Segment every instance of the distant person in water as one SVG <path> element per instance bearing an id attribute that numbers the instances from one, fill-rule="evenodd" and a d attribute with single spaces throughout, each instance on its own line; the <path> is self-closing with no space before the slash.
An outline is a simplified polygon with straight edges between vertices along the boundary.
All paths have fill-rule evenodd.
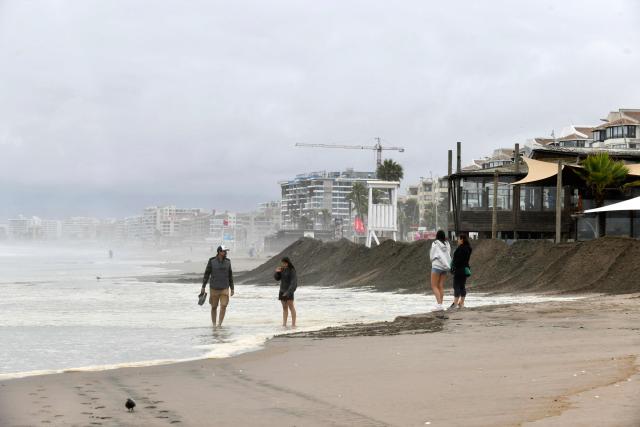
<path id="1" fill-rule="evenodd" d="M 295 268 L 288 257 L 283 257 L 280 264 L 276 269 L 274 275 L 275 281 L 280 281 L 280 285 L 278 298 L 281 303 L 283 311 L 283 327 L 286 327 L 288 315 L 289 311 L 291 314 L 291 326 L 296 328 L 296 310 L 294 304 L 294 294 L 297 287 L 297 276 Z"/>
<path id="2" fill-rule="evenodd" d="M 444 230 L 438 230 L 436 234 L 436 238 L 432 243 L 430 251 L 431 268 L 430 281 L 432 290 L 436 299 L 436 304 L 435 311 L 444 310 L 443 302 L 444 294 L 444 285 L 447 274 L 450 270 L 451 259 L 450 250 L 450 245 L 446 238 Z"/>
<path id="3" fill-rule="evenodd" d="M 217 248 L 217 255 L 209 259 L 205 271 L 200 295 L 204 294 L 208 281 L 210 284 L 210 294 L 209 301 L 211 305 L 211 319 L 214 326 L 216 326 L 216 317 L 218 318 L 217 325 L 221 327 L 225 316 L 230 297 L 234 295 L 234 287 L 232 270 L 230 261 L 227 257 L 228 248 L 223 245 Z M 220 308 L 219 316 L 217 316 L 217 310 L 219 304 Z"/>
<path id="4" fill-rule="evenodd" d="M 468 237 L 464 234 L 460 234 L 458 238 L 458 245 L 453 255 L 451 271 L 454 276 L 453 282 L 454 294 L 454 300 L 449 309 L 458 308 L 460 309 L 464 307 L 464 302 L 466 295 L 466 287 L 467 273 L 470 273 L 470 269 L 469 262 L 472 250 Z"/>
<path id="5" fill-rule="evenodd" d="M 108 254 L 109 254 L 109 258 L 112 259 L 113 257 L 113 252 L 110 248 Z"/>

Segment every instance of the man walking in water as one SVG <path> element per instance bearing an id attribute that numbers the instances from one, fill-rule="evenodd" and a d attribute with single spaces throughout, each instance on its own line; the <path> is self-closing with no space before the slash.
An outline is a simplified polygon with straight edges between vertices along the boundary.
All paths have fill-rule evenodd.
<path id="1" fill-rule="evenodd" d="M 217 326 L 222 326 L 230 296 L 234 296 L 234 287 L 231 263 L 226 256 L 228 249 L 225 245 L 217 247 L 217 255 L 209 259 L 204 275 L 203 282 L 200 295 L 204 294 L 207 282 L 210 282 L 210 296 L 209 301 L 211 305 L 211 317 L 213 325 L 216 326 L 217 309 L 220 304 L 220 311 L 218 319 Z"/>

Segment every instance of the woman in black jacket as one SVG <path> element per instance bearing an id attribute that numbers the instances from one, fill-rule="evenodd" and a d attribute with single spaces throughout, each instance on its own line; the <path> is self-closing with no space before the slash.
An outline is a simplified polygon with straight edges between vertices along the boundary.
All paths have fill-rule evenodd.
<path id="1" fill-rule="evenodd" d="M 470 270 L 469 262 L 472 250 L 468 237 L 464 234 L 460 234 L 458 238 L 458 246 L 453 255 L 451 272 L 454 276 L 453 282 L 454 292 L 454 300 L 449 309 L 458 308 L 463 308 L 466 294 L 466 290 L 465 286 L 467 278 L 467 274 Z"/>
<path id="2" fill-rule="evenodd" d="M 294 304 L 294 293 L 297 287 L 297 277 L 295 268 L 288 257 L 282 258 L 280 266 L 276 268 L 274 276 L 275 280 L 281 282 L 280 286 L 278 299 L 280 300 L 283 310 L 283 327 L 286 327 L 288 312 L 291 311 L 291 326 L 295 328 L 296 326 L 296 310 Z"/>

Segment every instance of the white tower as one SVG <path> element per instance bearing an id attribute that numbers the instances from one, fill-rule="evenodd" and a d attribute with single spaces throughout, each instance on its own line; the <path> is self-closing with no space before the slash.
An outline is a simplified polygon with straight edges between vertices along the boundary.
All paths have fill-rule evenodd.
<path id="1" fill-rule="evenodd" d="M 380 233 L 391 230 L 394 242 L 397 238 L 398 225 L 397 218 L 397 193 L 400 183 L 396 181 L 382 181 L 374 180 L 372 181 L 367 181 L 368 195 L 368 207 L 367 230 L 366 246 L 371 248 L 371 240 L 374 239 L 379 246 L 380 243 L 376 232 Z M 373 203 L 373 189 L 378 189 L 386 191 L 391 191 L 391 198 L 390 203 L 381 204 L 377 203 Z"/>

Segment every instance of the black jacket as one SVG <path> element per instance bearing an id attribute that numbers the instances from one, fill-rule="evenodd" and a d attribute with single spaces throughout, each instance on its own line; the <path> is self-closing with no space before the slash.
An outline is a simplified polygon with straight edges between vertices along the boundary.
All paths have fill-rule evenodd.
<path id="1" fill-rule="evenodd" d="M 469 262 L 472 251 L 471 246 L 467 245 L 458 246 L 453 255 L 452 262 L 451 271 L 454 276 L 465 276 L 465 267 L 469 267 Z"/>
<path id="2" fill-rule="evenodd" d="M 287 268 L 280 272 L 276 272 L 274 275 L 274 279 L 281 282 L 280 287 L 280 293 L 287 296 L 293 296 L 295 291 L 297 287 L 297 275 L 295 269 Z"/>

